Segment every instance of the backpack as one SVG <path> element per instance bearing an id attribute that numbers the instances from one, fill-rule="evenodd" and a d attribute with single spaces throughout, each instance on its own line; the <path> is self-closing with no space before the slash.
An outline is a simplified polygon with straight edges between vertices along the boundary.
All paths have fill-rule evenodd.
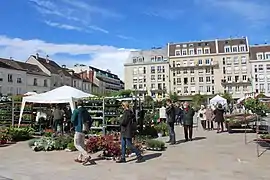
<path id="1" fill-rule="evenodd" d="M 89 132 L 90 129 L 92 125 L 93 121 L 91 117 L 89 112 L 85 109 L 83 108 L 84 109 L 80 110 L 79 115 L 80 118 L 81 116 L 83 126 L 82 130 L 84 131 L 82 132 Z"/>

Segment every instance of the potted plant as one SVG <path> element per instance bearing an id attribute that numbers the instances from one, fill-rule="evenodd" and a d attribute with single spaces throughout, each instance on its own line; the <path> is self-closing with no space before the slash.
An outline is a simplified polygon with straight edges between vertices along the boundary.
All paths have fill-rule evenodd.
<path id="1" fill-rule="evenodd" d="M 158 137 L 162 137 L 163 135 L 163 128 L 161 124 L 162 123 L 155 125 L 154 127 L 156 130 L 158 134 Z"/>

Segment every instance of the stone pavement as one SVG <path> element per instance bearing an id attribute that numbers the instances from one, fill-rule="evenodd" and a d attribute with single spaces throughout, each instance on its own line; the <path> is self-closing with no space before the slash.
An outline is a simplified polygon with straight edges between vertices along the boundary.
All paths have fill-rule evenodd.
<path id="1" fill-rule="evenodd" d="M 26 142 L 24 142 L 9 146 L 0 148 L 0 180 L 4 177 L 16 180 L 76 180 L 74 179 L 83 180 L 127 180 L 213 180 L 270 180 L 270 151 L 266 151 L 260 158 L 256 157 L 256 146 L 253 142 L 245 145 L 244 140 L 244 134 L 229 134 L 225 133 L 219 134 L 212 132 L 203 131 L 199 129 L 194 131 L 194 136 L 199 139 L 191 142 L 183 143 L 168 147 L 161 155 L 157 152 L 148 152 L 146 156 L 148 160 L 145 163 L 137 164 L 132 161 L 126 164 L 117 164 L 112 161 L 103 160 L 97 161 L 97 165 L 86 166 L 82 166 L 73 162 L 77 152 L 33 152 L 28 146 Z M 183 139 L 182 131 L 182 127 L 176 127 L 177 139 Z M 255 134 L 248 134 L 248 140 L 255 138 Z"/>

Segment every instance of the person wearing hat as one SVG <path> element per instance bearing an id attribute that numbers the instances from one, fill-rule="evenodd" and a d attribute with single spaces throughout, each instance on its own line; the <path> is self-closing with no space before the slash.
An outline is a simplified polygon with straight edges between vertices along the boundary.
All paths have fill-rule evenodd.
<path id="1" fill-rule="evenodd" d="M 217 133 L 220 133 L 224 131 L 224 126 L 223 124 L 225 120 L 224 118 L 224 114 L 225 112 L 223 107 L 222 104 L 218 104 L 216 109 L 214 110 L 215 120 L 217 123 Z"/>

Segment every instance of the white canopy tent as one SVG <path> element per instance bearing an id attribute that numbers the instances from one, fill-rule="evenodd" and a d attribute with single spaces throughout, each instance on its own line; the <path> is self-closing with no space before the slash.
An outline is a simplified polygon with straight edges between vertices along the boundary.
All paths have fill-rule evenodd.
<path id="1" fill-rule="evenodd" d="M 210 100 L 210 104 L 213 105 L 222 104 L 223 106 L 227 105 L 227 100 L 224 98 L 218 95 L 217 95 Z"/>
<path id="2" fill-rule="evenodd" d="M 26 102 L 37 103 L 46 103 L 50 104 L 57 103 L 69 103 L 72 111 L 75 109 L 75 101 L 81 98 L 92 97 L 94 97 L 94 95 L 86 93 L 75 88 L 68 86 L 64 86 L 57 88 L 47 92 L 30 96 L 23 97 L 22 102 L 20 113 L 19 122 L 19 127 L 22 119 L 23 112 Z"/>
<path id="3" fill-rule="evenodd" d="M 33 92 L 28 92 L 23 95 L 28 96 L 37 95 L 39 93 Z"/>

